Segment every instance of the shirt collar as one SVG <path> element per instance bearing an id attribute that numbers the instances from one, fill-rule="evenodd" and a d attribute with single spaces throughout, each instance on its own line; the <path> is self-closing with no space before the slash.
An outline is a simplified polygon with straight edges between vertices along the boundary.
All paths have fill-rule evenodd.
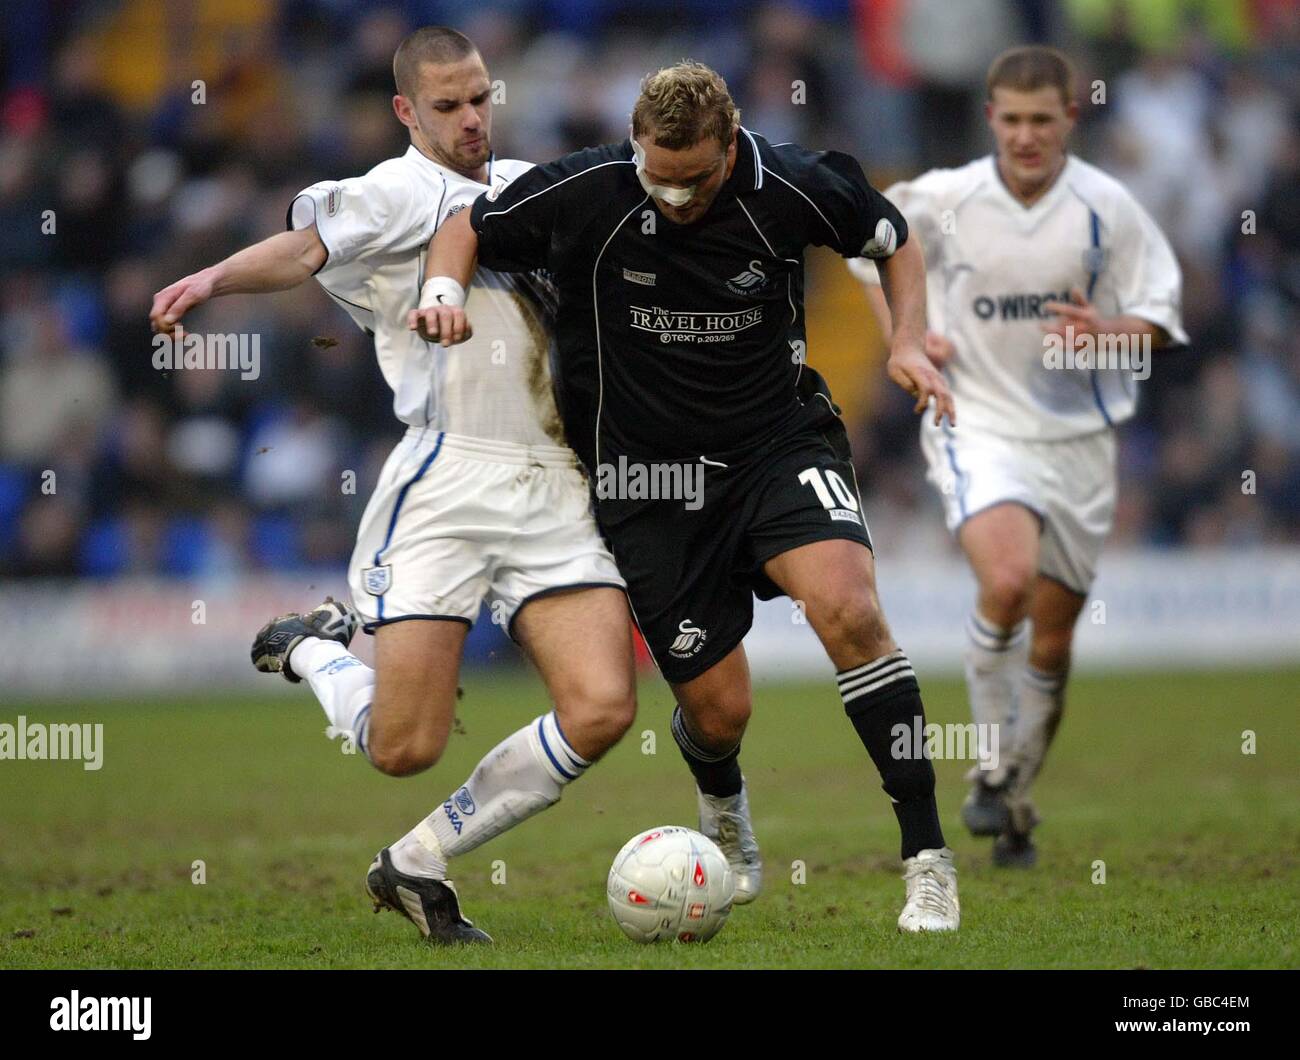
<path id="1" fill-rule="evenodd" d="M 759 138 L 744 127 L 740 127 L 737 133 L 737 155 L 730 182 L 737 193 L 761 190 L 764 183 L 764 175 L 758 143 Z"/>

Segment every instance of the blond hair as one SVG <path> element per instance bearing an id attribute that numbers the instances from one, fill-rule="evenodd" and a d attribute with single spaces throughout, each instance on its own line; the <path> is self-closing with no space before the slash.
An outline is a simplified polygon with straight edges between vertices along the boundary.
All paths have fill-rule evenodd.
<path id="1" fill-rule="evenodd" d="M 633 138 L 650 133 L 655 144 L 673 151 L 688 148 L 706 138 L 714 138 L 725 148 L 730 144 L 734 131 L 740 125 L 740 114 L 721 75 L 706 65 L 688 59 L 646 77 L 642 82 L 640 95 L 632 112 Z"/>

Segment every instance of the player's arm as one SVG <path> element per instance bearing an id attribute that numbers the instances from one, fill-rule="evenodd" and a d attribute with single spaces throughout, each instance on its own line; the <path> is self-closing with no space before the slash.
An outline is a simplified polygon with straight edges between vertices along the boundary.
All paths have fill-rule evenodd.
<path id="1" fill-rule="evenodd" d="M 913 181 L 896 183 L 886 190 L 885 197 L 906 217 L 908 228 L 908 241 L 916 241 L 926 254 L 926 247 L 941 249 L 939 230 L 935 220 L 937 208 L 934 200 L 938 175 L 933 171 Z M 893 332 L 892 318 L 878 269 L 867 258 L 850 258 L 847 263 L 851 273 L 862 283 L 869 307 L 877 322 L 886 348 L 891 344 Z M 941 370 L 951 361 L 956 352 L 953 342 L 937 331 L 926 330 L 924 342 L 925 353 L 933 365 Z"/>
<path id="2" fill-rule="evenodd" d="M 1144 337 L 1149 337 L 1153 350 L 1172 344 L 1171 335 L 1165 327 L 1136 315 L 1122 313 L 1112 316 L 1104 316 L 1090 303 L 1081 288 L 1072 288 L 1070 302 L 1051 301 L 1044 304 L 1043 308 L 1056 316 L 1055 320 L 1041 326 L 1044 332 L 1067 338 L 1067 332 L 1072 332 L 1076 339 L 1086 335 L 1103 338 L 1124 336 L 1131 341 L 1141 342 Z"/>
<path id="3" fill-rule="evenodd" d="M 418 309 L 408 315 L 408 326 L 429 341 L 451 345 L 469 338 L 473 330 L 463 311 L 466 293 L 477 265 L 499 272 L 525 272 L 548 266 L 553 233 L 562 226 L 562 203 L 565 192 L 558 187 L 590 164 L 583 151 L 546 164 L 533 167 L 506 186 L 490 190 L 477 197 L 470 208 L 459 211 L 441 224 L 431 240 L 426 273 L 430 278 L 423 287 Z"/>
<path id="4" fill-rule="evenodd" d="M 241 250 L 220 262 L 175 282 L 155 294 L 150 312 L 150 323 L 154 332 L 171 332 L 189 310 L 215 297 L 235 293 L 263 293 L 290 289 L 309 279 L 327 260 L 328 254 L 315 225 L 303 229 L 279 233 Z"/>
<path id="5" fill-rule="evenodd" d="M 423 286 L 418 308 L 409 312 L 407 322 L 409 330 L 417 330 L 425 340 L 448 346 L 463 342 L 472 336 L 473 332 L 464 310 L 466 294 L 476 268 L 478 248 L 478 236 L 470 222 L 470 210 L 464 209 L 449 217 L 438 229 L 430 241 L 425 273 L 430 277 Z"/>
<path id="6" fill-rule="evenodd" d="M 1152 349 L 1184 345 L 1189 341 L 1181 323 L 1181 271 L 1167 239 L 1146 211 L 1125 192 L 1114 204 L 1110 222 L 1112 244 L 1107 271 L 1101 273 L 1102 284 L 1113 297 L 1115 313 L 1104 316 L 1079 288 L 1072 289 L 1070 302 L 1047 302 L 1043 308 L 1057 317 L 1044 326 L 1044 331 L 1068 339 L 1069 328 L 1077 339 L 1088 334 L 1100 339 L 1124 336 L 1131 342 L 1149 341 Z"/>
<path id="7" fill-rule="evenodd" d="M 895 204 L 869 184 L 857 160 L 846 154 L 830 151 L 798 157 L 788 152 L 787 157 L 800 172 L 800 183 L 813 209 L 804 213 L 810 243 L 830 246 L 847 259 L 870 259 L 876 262 L 888 312 L 890 353 L 887 363 L 888 376 L 916 399 L 916 412 L 924 411 L 933 399 L 936 424 L 945 416 L 955 424 L 955 407 L 945 379 L 925 354 L 926 288 L 924 256 L 918 240 L 910 239 L 908 222 Z"/>
<path id="8" fill-rule="evenodd" d="M 946 415 L 950 424 L 956 425 L 956 413 L 952 396 L 942 376 L 927 352 L 925 263 L 919 240 L 912 239 L 905 242 L 887 257 L 876 259 L 881 281 L 880 292 L 888 316 L 877 316 L 890 322 L 888 342 L 890 352 L 886 367 L 889 377 L 917 400 L 914 411 L 921 414 L 934 400 L 934 421 L 937 427 Z"/>
<path id="9" fill-rule="evenodd" d="M 860 259 L 862 267 L 851 270 L 862 282 L 869 307 L 878 325 L 883 341 L 888 349 L 892 339 L 893 330 L 891 312 L 881 283 L 864 278 L 863 273 L 870 265 L 864 260 Z M 951 360 L 955 352 L 955 345 L 944 336 L 932 330 L 927 330 L 924 339 L 925 353 L 936 368 L 943 369 Z M 916 239 L 916 231 L 914 227 L 912 239 Z"/>

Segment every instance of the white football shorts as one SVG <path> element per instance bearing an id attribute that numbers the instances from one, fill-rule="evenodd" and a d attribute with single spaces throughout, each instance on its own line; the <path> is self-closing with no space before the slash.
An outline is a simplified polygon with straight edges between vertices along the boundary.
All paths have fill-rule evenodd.
<path id="1" fill-rule="evenodd" d="M 363 514 L 349 571 L 351 595 L 368 633 L 387 623 L 412 619 L 450 619 L 472 624 L 486 600 L 493 619 L 513 634 L 513 619 L 526 601 L 564 589 L 603 586 L 626 587 L 596 527 L 586 479 L 572 450 L 557 446 L 532 446 L 474 438 L 412 426 L 386 461 L 375 490 Z"/>
<path id="2" fill-rule="evenodd" d="M 951 428 L 946 422 L 937 428 L 927 416 L 921 430 L 922 449 L 928 464 L 927 478 L 940 492 L 948 528 L 953 534 L 970 516 L 1002 502 L 1020 503 L 1037 514 L 1042 524 L 1038 571 L 1085 596 L 1095 577 L 1100 551 L 1113 523 L 1117 498 L 1116 433 L 1109 429 L 1060 440 L 1035 440 L 1007 437 L 963 427 Z"/>

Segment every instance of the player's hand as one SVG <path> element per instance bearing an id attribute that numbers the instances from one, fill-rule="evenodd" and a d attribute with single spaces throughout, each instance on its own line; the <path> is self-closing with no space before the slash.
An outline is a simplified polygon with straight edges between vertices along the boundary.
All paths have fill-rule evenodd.
<path id="1" fill-rule="evenodd" d="M 1075 286 L 1070 293 L 1070 302 L 1049 301 L 1042 305 L 1044 310 L 1055 315 L 1056 319 L 1040 326 L 1045 334 L 1056 334 L 1066 339 L 1067 328 L 1072 328 L 1076 340 L 1085 335 L 1097 336 L 1105 330 L 1105 325 L 1096 308 L 1089 302 L 1081 289 Z"/>
<path id="2" fill-rule="evenodd" d="M 951 426 L 956 426 L 955 404 L 948 386 L 922 346 L 912 341 L 894 345 L 887 363 L 887 373 L 891 379 L 916 399 L 915 413 L 923 413 L 933 398 L 934 404 L 934 424 L 939 427 L 945 414 Z"/>
<path id="3" fill-rule="evenodd" d="M 425 341 L 438 343 L 445 346 L 450 346 L 463 342 L 472 337 L 473 331 L 463 307 L 457 306 L 441 305 L 412 310 L 408 315 L 408 329 L 417 331 Z"/>
<path id="4" fill-rule="evenodd" d="M 204 303 L 212 297 L 214 281 L 207 269 L 186 277 L 157 292 L 154 297 L 149 317 L 152 330 L 156 333 L 173 334 L 176 327 L 189 310 Z"/>
<path id="5" fill-rule="evenodd" d="M 932 331 L 927 331 L 925 337 L 925 354 L 934 366 L 941 370 L 950 362 L 956 351 L 953 343 L 943 335 Z"/>

